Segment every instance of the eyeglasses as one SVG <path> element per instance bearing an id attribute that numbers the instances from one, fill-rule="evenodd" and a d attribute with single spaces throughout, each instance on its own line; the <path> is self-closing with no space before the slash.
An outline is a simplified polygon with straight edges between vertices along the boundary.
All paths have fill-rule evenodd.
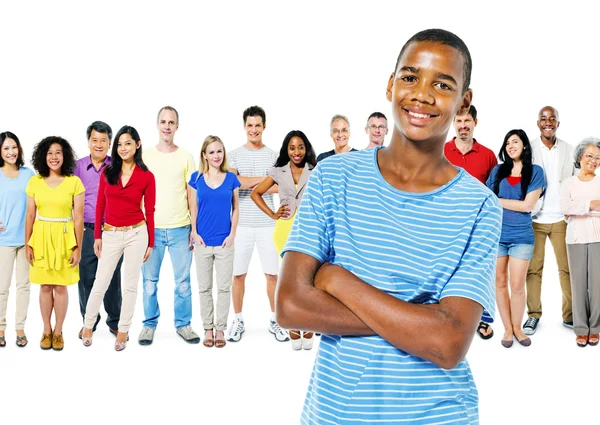
<path id="1" fill-rule="evenodd" d="M 371 130 L 369 131 L 374 131 L 378 130 L 378 129 L 383 131 L 383 130 L 387 129 L 387 126 L 385 125 L 380 125 L 378 126 L 374 125 L 370 125 L 368 128 Z"/>
<path id="2" fill-rule="evenodd" d="M 348 134 L 349 132 L 350 131 L 346 128 L 341 128 L 343 129 L 334 129 L 330 132 L 334 135 L 340 134 L 340 133 L 344 134 Z"/>
<path id="3" fill-rule="evenodd" d="M 583 156 L 589 161 L 591 161 L 600 162 L 600 156 L 594 156 L 590 154 L 587 154 Z"/>

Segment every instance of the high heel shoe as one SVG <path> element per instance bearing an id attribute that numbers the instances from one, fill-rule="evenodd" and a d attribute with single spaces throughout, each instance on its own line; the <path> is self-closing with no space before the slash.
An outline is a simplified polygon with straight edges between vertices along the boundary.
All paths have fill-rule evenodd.
<path id="1" fill-rule="evenodd" d="M 126 348 L 127 342 L 129 339 L 128 334 L 127 337 L 125 341 L 118 341 L 118 337 L 117 335 L 117 341 L 116 339 L 114 347 L 116 351 L 122 351 Z"/>
<path id="2" fill-rule="evenodd" d="M 303 333 L 302 342 L 302 348 L 305 350 L 311 350 L 313 346 L 314 334 L 311 332 L 305 332 Z M 307 334 L 311 334 L 311 335 L 308 339 L 305 335 Z"/>
<path id="3" fill-rule="evenodd" d="M 81 334 L 81 336 L 82 342 L 85 347 L 88 347 L 92 345 L 92 336 L 87 337 L 83 335 L 83 331 Z M 82 328 L 82 332 L 84 329 L 85 328 Z"/>
<path id="4" fill-rule="evenodd" d="M 302 336 L 300 331 L 292 330 L 289 331 L 291 344 L 293 350 L 297 351 L 302 349 L 303 342 L 302 341 Z M 292 338 L 292 336 L 297 337 L 297 339 Z"/>

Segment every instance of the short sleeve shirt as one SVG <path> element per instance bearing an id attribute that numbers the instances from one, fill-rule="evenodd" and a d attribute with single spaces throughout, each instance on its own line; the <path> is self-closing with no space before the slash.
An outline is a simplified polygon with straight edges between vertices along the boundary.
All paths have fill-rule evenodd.
<path id="1" fill-rule="evenodd" d="M 530 212 L 523 212 L 515 211 L 503 208 L 502 232 L 500 242 L 510 244 L 534 244 L 534 234 L 532 226 L 532 218 Z M 523 200 L 522 193 L 522 186 L 521 181 L 512 186 L 505 177 L 500 183 L 498 197 L 503 199 L 518 200 Z M 543 169 L 537 165 L 533 165 L 532 177 L 526 193 L 529 193 L 540 188 L 544 189 L 546 186 Z M 492 171 L 486 185 L 493 190 L 494 183 L 500 166 L 496 166 Z"/>
<path id="2" fill-rule="evenodd" d="M 8 178 L 0 169 L 0 221 L 5 230 L 0 232 L 0 246 L 24 246 L 24 233 L 27 198 L 25 190 L 30 178 L 34 175 L 33 171 L 26 167 L 20 167 L 17 178 Z"/>
<path id="3" fill-rule="evenodd" d="M 498 200 L 491 191 L 462 169 L 452 181 L 429 193 L 402 192 L 386 183 L 377 166 L 377 148 L 348 155 L 337 155 L 318 164 L 312 173 L 284 251 L 302 252 L 322 262 L 328 261 L 345 268 L 367 283 L 401 300 L 421 304 L 436 303 L 448 296 L 468 298 L 482 305 L 486 321 L 492 321 L 495 305 L 495 267 L 501 224 L 501 208 Z M 478 394 L 466 359 L 452 370 L 445 370 L 428 361 L 399 350 L 379 336 L 356 336 L 322 335 L 301 419 L 302 424 L 343 424 L 374 423 L 385 418 L 386 423 L 427 424 L 478 424 Z"/>
<path id="4" fill-rule="evenodd" d="M 236 175 L 231 172 L 227 173 L 224 180 L 220 186 L 213 189 L 206 184 L 203 173 L 194 172 L 190 178 L 189 185 L 196 190 L 198 207 L 198 213 L 196 225 L 197 232 L 203 240 L 206 246 L 221 246 L 231 231 L 231 219 L 233 191 L 241 185 Z"/>

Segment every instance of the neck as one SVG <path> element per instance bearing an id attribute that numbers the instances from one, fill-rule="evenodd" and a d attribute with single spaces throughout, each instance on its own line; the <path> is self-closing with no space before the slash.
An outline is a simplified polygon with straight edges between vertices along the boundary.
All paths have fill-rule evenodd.
<path id="1" fill-rule="evenodd" d="M 391 141 L 387 148 L 379 150 L 379 153 L 387 150 L 392 159 L 392 167 L 398 172 L 405 172 L 408 174 L 417 174 L 428 173 L 432 175 L 436 174 L 451 164 L 446 160 L 443 152 L 446 135 L 440 140 L 420 141 L 417 142 L 410 139 L 403 134 L 394 130 Z"/>
<path id="2" fill-rule="evenodd" d="M 105 162 L 106 157 L 101 158 L 103 159 L 99 159 L 92 157 L 90 154 L 90 158 L 93 166 L 94 165 L 97 169 L 98 168 Z"/>
<path id="3" fill-rule="evenodd" d="M 546 147 L 551 148 L 556 144 L 557 140 L 556 135 L 550 138 L 546 138 L 542 135 L 540 135 L 541 140 L 542 142 Z"/>
<path id="4" fill-rule="evenodd" d="M 338 149 L 337 145 L 334 149 L 334 151 L 336 154 L 348 152 L 352 149 L 351 148 L 349 144 L 347 144 L 342 148 Z"/>
<path id="5" fill-rule="evenodd" d="M 122 169 L 130 170 L 134 168 L 135 164 L 134 160 L 132 159 L 133 160 L 123 161 L 122 164 Z"/>
<path id="6" fill-rule="evenodd" d="M 595 170 L 593 171 L 586 170 L 582 168 L 579 173 L 578 176 L 583 178 L 587 177 L 588 178 L 593 178 L 596 174 L 595 175 Z"/>
<path id="7" fill-rule="evenodd" d="M 370 141 L 366 148 L 366 149 L 370 149 L 374 148 L 378 146 L 380 146 L 384 143 L 379 143 L 371 141 Z"/>
<path id="8" fill-rule="evenodd" d="M 217 168 L 211 165 L 210 164 L 208 170 L 206 174 L 207 174 L 210 176 L 215 176 L 221 173 L 220 168 Z"/>
<path id="9" fill-rule="evenodd" d="M 463 153 L 469 152 L 472 148 L 473 146 L 474 140 L 475 139 L 471 138 L 467 140 L 463 140 L 459 138 L 455 138 L 455 143 L 457 148 Z"/>
<path id="10" fill-rule="evenodd" d="M 175 145 L 174 140 L 175 139 L 168 140 L 160 139 L 158 144 L 157 145 L 157 149 L 161 152 L 172 152 L 179 148 Z"/>
<path id="11" fill-rule="evenodd" d="M 51 169 L 49 173 L 49 177 L 59 178 L 64 176 L 59 172 L 52 170 Z"/>
<path id="12" fill-rule="evenodd" d="M 16 164 L 11 164 L 5 161 L 3 166 L 0 168 L 2 168 L 6 171 L 18 171 L 19 169 L 20 168 Z"/>
<path id="13" fill-rule="evenodd" d="M 300 165 L 295 164 L 291 159 L 289 162 L 290 169 L 292 170 L 296 169 L 297 170 L 304 169 L 305 163 Z"/>
<path id="14" fill-rule="evenodd" d="M 245 145 L 248 149 L 255 150 L 261 149 L 264 145 L 262 141 L 263 140 L 261 140 L 257 142 L 253 142 L 247 141 L 246 145 Z"/>

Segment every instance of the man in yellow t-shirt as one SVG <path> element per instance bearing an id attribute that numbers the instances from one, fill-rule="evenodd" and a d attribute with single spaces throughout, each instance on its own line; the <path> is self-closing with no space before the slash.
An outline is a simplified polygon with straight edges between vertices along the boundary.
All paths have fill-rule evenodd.
<path id="1" fill-rule="evenodd" d="M 162 262 L 166 249 L 168 249 L 173 267 L 175 279 L 174 312 L 175 326 L 179 335 L 188 343 L 199 343 L 200 339 L 190 326 L 192 313 L 192 304 L 190 280 L 190 270 L 192 259 L 191 226 L 187 194 L 187 183 L 191 175 L 196 169 L 192 155 L 174 143 L 174 136 L 179 124 L 179 114 L 173 107 L 165 106 L 158 113 L 157 124 L 159 135 L 159 144 L 143 151 L 143 158 L 150 171 L 155 175 L 156 186 L 155 237 L 154 250 L 142 267 L 143 279 L 143 301 L 145 318 L 139 340 L 140 345 L 148 345 L 152 343 L 160 312 L 157 296 L 157 287 Z"/>

